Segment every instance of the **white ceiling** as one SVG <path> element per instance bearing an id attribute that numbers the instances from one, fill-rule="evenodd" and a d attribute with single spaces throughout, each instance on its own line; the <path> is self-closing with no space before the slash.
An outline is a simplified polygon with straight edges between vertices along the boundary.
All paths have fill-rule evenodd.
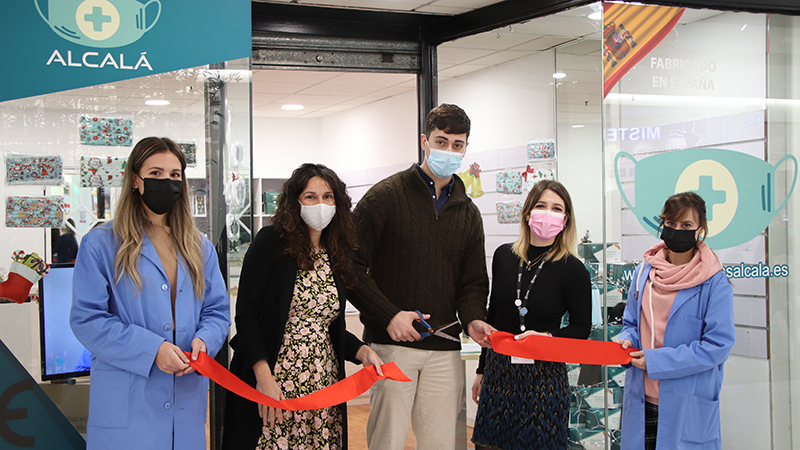
<path id="1" fill-rule="evenodd" d="M 317 72 L 290 70 L 255 70 L 253 74 L 253 113 L 255 117 L 307 118 L 320 117 L 361 105 L 416 90 L 416 76 L 412 74 L 396 74 Z M 438 66 L 439 82 L 551 49 L 557 46 L 589 39 L 597 40 L 596 46 L 585 49 L 589 53 L 599 55 L 602 22 L 586 18 L 599 4 L 565 11 L 553 16 L 543 17 L 445 43 L 438 47 Z M 439 0 L 424 2 L 417 0 L 341 0 L 337 2 L 312 2 L 318 4 L 375 9 L 389 9 L 418 12 L 424 8 L 441 7 L 457 4 L 466 11 L 498 2 L 490 0 Z M 280 108 L 286 104 L 301 104 L 306 108 L 299 111 L 285 111 Z M 301 5 L 313 3 L 300 0 Z"/>

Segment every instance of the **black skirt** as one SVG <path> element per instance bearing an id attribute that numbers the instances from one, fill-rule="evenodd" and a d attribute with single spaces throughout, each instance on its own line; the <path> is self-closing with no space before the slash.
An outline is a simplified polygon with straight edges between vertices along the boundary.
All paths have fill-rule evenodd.
<path id="1" fill-rule="evenodd" d="M 569 385 L 565 364 L 537 360 L 534 364 L 512 364 L 509 356 L 489 351 L 486 363 L 472 440 L 476 445 L 507 450 L 553 450 L 568 449 Z"/>

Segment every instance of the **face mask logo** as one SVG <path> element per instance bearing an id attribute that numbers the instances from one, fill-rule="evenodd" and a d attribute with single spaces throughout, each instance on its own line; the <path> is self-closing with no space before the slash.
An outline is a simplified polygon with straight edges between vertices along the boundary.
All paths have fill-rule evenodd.
<path id="1" fill-rule="evenodd" d="M 461 166 L 464 154 L 434 149 L 433 149 L 428 146 L 430 152 L 427 161 L 429 167 L 435 176 L 439 178 L 444 179 L 449 177 L 456 173 Z"/>
<path id="2" fill-rule="evenodd" d="M 328 205 L 323 203 L 319 203 L 315 205 L 301 205 L 301 217 L 307 225 L 317 231 L 321 231 L 329 225 L 335 215 L 336 209 L 335 205 Z"/>
<path id="3" fill-rule="evenodd" d="M 156 24 L 161 14 L 161 4 L 159 0 L 151 0 L 144 5 L 136 0 L 47 0 L 46 12 L 40 7 L 41 0 L 32 0 L 42 18 L 57 34 L 68 41 L 91 47 L 108 48 L 125 46 L 136 41 Z"/>
<path id="4" fill-rule="evenodd" d="M 796 184 L 798 164 L 794 155 L 786 155 L 774 166 L 763 160 L 745 153 L 721 149 L 686 149 L 654 155 L 638 161 L 626 151 L 618 153 L 614 162 L 617 185 L 624 201 L 644 228 L 654 236 L 658 237 L 658 218 L 665 200 L 675 193 L 691 191 L 701 196 L 706 203 L 708 225 L 706 241 L 712 249 L 730 248 L 751 240 L 763 231 L 786 204 Z M 623 188 L 620 178 L 620 161 L 624 156 L 635 163 L 635 207 L 631 202 Z M 786 176 L 787 196 L 777 206 L 775 177 L 778 170 L 784 172 L 790 169 L 781 166 L 789 159 L 793 164 L 793 175 Z"/>
<path id="5" fill-rule="evenodd" d="M 531 210 L 530 217 L 528 223 L 533 234 L 539 239 L 543 241 L 548 241 L 556 237 L 563 230 L 563 223 L 565 215 L 551 211 L 545 210 Z"/>
<path id="6" fill-rule="evenodd" d="M 148 208 L 157 215 L 161 215 L 171 210 L 174 205 L 180 197 L 182 193 L 183 184 L 182 180 L 161 179 L 149 178 L 142 178 L 144 185 L 144 191 L 141 195 L 143 201 Z"/>

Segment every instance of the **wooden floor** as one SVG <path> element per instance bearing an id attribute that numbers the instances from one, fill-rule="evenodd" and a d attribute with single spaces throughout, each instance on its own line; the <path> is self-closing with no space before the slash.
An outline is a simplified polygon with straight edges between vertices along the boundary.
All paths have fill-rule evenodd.
<path id="1" fill-rule="evenodd" d="M 370 408 L 369 404 L 364 405 L 348 406 L 348 430 L 349 450 L 367 450 L 366 439 L 366 429 Z M 406 443 L 405 450 L 414 450 L 416 447 L 416 442 L 412 432 L 410 430 L 408 439 Z M 472 428 L 467 427 L 467 449 L 475 449 L 471 441 L 472 432 Z M 210 440 L 208 425 L 209 421 L 206 422 L 206 436 L 207 448 L 209 448 Z"/>
<path id="2" fill-rule="evenodd" d="M 348 406 L 348 432 L 349 450 L 367 450 L 366 439 L 366 427 L 370 409 L 369 404 L 354 406 Z M 416 447 L 416 442 L 412 432 L 410 430 L 408 439 L 405 446 L 405 450 L 414 450 Z M 468 449 L 475 449 L 471 441 L 472 433 L 472 428 L 467 427 L 467 431 Z"/>

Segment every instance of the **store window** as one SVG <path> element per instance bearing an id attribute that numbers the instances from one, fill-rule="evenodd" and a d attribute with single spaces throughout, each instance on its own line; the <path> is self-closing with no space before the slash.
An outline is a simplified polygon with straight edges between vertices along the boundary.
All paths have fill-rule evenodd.
<path id="1" fill-rule="evenodd" d="M 643 5 L 597 3 L 439 45 L 439 101 L 463 106 L 474 122 L 463 173 L 476 164 L 481 195 L 472 196 L 485 219 L 487 266 L 496 247 L 515 239 L 519 225 L 513 223 L 532 173 L 562 181 L 572 196 L 581 243 L 578 250 L 593 280 L 593 328 L 590 339 L 613 340 L 621 328 L 619 313 L 626 303 L 633 271 L 645 251 L 658 242 L 656 218 L 667 196 L 687 189 L 699 193 L 707 202 L 709 223 L 708 245 L 715 250 L 732 285 L 736 343 L 725 365 L 724 382 L 720 397 L 722 448 L 788 448 L 793 438 L 791 398 L 795 392 L 792 374 L 799 369 L 791 351 L 797 340 L 798 313 L 793 306 L 797 297 L 790 273 L 798 263 L 793 220 L 799 199 L 793 194 L 797 175 L 796 149 L 798 142 L 798 18 L 784 16 L 670 8 L 648 11 L 646 19 L 608 8 Z M 571 397 L 570 448 L 618 448 L 621 438 L 620 421 L 625 379 L 620 366 L 569 367 Z M 531 148 L 553 148 L 553 156 L 533 156 Z M 633 63 L 625 57 L 642 53 Z"/>
<path id="2" fill-rule="evenodd" d="M 113 219 L 127 158 L 135 144 L 146 136 L 167 136 L 180 144 L 187 161 L 186 176 L 191 189 L 192 211 L 199 229 L 220 249 L 228 248 L 234 260 L 239 242 L 249 242 L 250 142 L 250 81 L 249 58 L 56 93 L 0 102 L 0 149 L 5 161 L 5 180 L 2 185 L 6 211 L 0 246 L 0 256 L 7 259 L 18 250 L 39 254 L 47 263 L 70 262 L 75 258 L 74 249 L 59 250 L 66 234 L 74 235 L 78 248 L 83 236 L 96 226 Z M 5 305 L 0 316 L 0 338 L 36 380 L 41 376 L 38 305 L 34 283 L 32 303 Z"/>

